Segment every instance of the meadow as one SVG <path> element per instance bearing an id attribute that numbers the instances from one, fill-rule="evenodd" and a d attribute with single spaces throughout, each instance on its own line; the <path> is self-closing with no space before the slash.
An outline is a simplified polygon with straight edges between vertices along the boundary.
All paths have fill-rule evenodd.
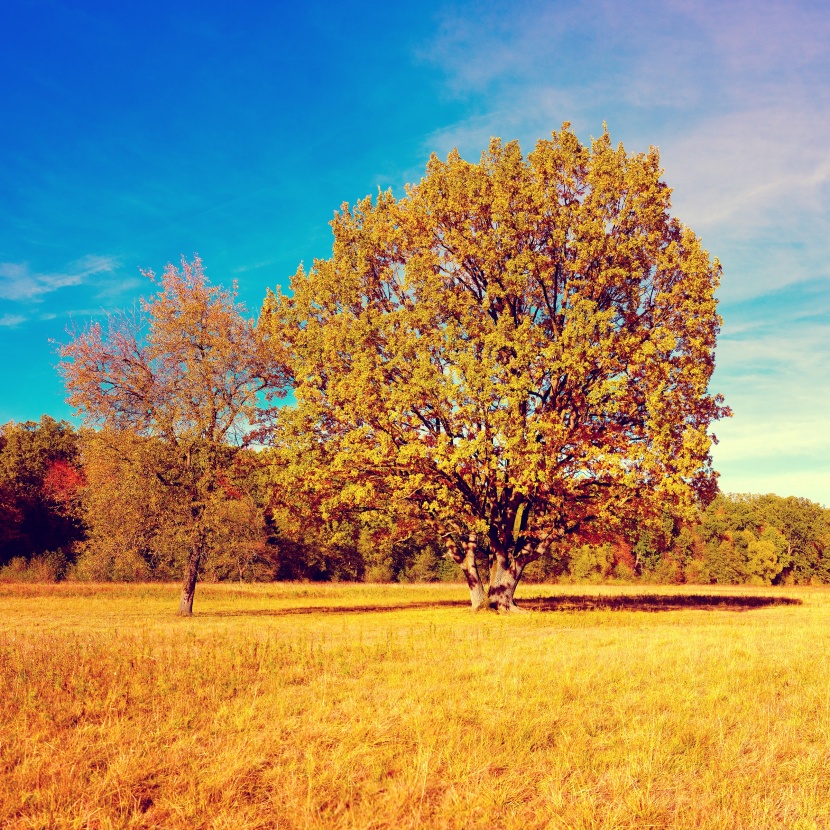
<path id="1" fill-rule="evenodd" d="M 505 616 L 470 612 L 460 585 L 199 585 L 193 618 L 176 617 L 178 585 L 0 585 L 0 826 L 6 828 L 534 828 L 824 828 L 830 823 L 830 591 L 820 588 L 747 588 L 521 585 L 517 598 L 531 613 Z"/>

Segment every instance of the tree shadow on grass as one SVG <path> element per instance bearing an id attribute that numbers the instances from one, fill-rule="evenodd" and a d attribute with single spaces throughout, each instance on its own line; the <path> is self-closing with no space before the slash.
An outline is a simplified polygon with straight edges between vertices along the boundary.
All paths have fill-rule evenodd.
<path id="1" fill-rule="evenodd" d="M 563 611 L 645 611 L 649 612 L 691 610 L 717 610 L 744 611 L 773 606 L 803 605 L 802 600 L 791 597 L 693 594 L 685 595 L 661 595 L 653 594 L 604 596 L 575 594 L 521 599 L 518 603 L 521 609 L 540 612 Z M 436 600 L 388 605 L 306 606 L 271 609 L 260 609 L 199 612 L 199 616 L 212 617 L 321 615 L 375 613 L 446 608 L 470 608 L 469 602 L 461 600 Z"/>
<path id="2" fill-rule="evenodd" d="M 233 617 L 238 616 L 285 616 L 318 614 L 322 615 L 388 612 L 455 607 L 470 607 L 469 601 L 455 600 L 437 600 L 387 605 L 315 606 L 302 606 L 273 609 L 236 610 L 199 612 L 199 616 Z"/>
<path id="3" fill-rule="evenodd" d="M 719 610 L 744 611 L 773 606 L 801 605 L 803 600 L 788 597 L 736 595 L 679 594 L 675 595 L 642 594 L 640 595 L 614 595 L 610 596 L 584 595 L 567 595 L 532 598 L 521 602 L 521 607 L 528 610 L 541 611 L 594 611 L 598 610 L 627 611 L 646 611 L 650 612 L 688 610 Z"/>

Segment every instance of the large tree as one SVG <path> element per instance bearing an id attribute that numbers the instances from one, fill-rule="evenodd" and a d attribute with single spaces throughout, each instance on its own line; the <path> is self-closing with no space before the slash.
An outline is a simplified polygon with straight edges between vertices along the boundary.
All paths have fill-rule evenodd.
<path id="1" fill-rule="evenodd" d="M 107 331 L 94 322 L 60 349 L 62 371 L 70 401 L 92 426 L 103 427 L 100 438 L 125 432 L 158 442 L 159 451 L 122 454 L 125 462 L 137 457 L 149 464 L 156 483 L 169 490 L 180 514 L 188 549 L 179 613 L 191 615 L 196 583 L 211 516 L 209 509 L 239 447 L 243 445 L 258 406 L 260 393 L 279 394 L 282 385 L 280 369 L 269 368 L 251 322 L 246 319 L 233 291 L 209 285 L 198 257 L 191 263 L 183 260 L 181 270 L 169 264 L 160 279 L 160 290 L 135 313 L 110 316 Z M 113 442 L 113 452 L 119 452 L 118 442 Z"/>
<path id="2" fill-rule="evenodd" d="M 280 413 L 279 445 L 288 456 L 292 447 L 314 442 L 324 463 L 304 471 L 306 487 L 315 480 L 330 503 L 375 504 L 414 503 L 445 539 L 448 552 L 466 573 L 473 606 L 514 609 L 513 593 L 526 565 L 590 525 L 611 529 L 633 522 L 661 521 L 667 511 L 688 516 L 695 501 L 712 495 L 717 481 L 711 462 L 709 424 L 729 411 L 708 391 L 719 324 L 714 295 L 721 272 L 692 231 L 670 216 L 670 189 L 664 184 L 657 150 L 629 155 L 605 134 L 585 147 L 566 124 L 524 159 L 517 143 L 493 140 L 477 165 L 452 152 L 445 163 L 433 155 L 423 179 L 398 200 L 389 192 L 343 207 L 333 221 L 333 255 L 295 273 L 288 296 L 268 294 L 260 321 L 279 360 L 290 363 L 297 405 Z M 489 581 L 480 575 L 476 553 L 489 556 Z"/>

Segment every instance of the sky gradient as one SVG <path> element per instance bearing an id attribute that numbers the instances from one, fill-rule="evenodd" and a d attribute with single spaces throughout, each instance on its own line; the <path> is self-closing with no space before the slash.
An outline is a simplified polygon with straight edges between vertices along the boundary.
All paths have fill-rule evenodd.
<path id="1" fill-rule="evenodd" d="M 213 283 L 238 281 L 240 297 L 255 315 L 269 286 L 284 285 L 299 263 L 330 255 L 332 212 L 342 203 L 420 178 L 431 151 L 443 156 L 454 147 L 475 161 L 491 136 L 520 140 L 525 152 L 568 119 L 584 141 L 607 128 L 631 152 L 658 145 L 677 216 L 699 234 L 724 267 L 720 312 L 724 319 L 712 389 L 723 393 L 736 415 L 714 428 L 721 442 L 713 451 L 723 490 L 803 496 L 830 506 L 830 141 L 830 12 L 825 2 L 552 2 L 387 4 L 316 2 L 293 5 L 248 3 L 240 11 L 226 3 L 86 2 L 4 0 L 0 10 L 0 422 L 71 416 L 55 367 L 54 341 L 67 340 L 66 328 L 134 303 L 152 287 L 139 273 L 199 252 Z"/>

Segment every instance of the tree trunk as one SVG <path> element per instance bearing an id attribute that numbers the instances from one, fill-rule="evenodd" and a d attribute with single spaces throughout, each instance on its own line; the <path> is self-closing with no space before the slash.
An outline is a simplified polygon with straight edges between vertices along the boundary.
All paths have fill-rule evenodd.
<path id="1" fill-rule="evenodd" d="M 514 603 L 514 594 L 524 569 L 524 564 L 520 564 L 515 558 L 511 563 L 503 551 L 495 551 L 495 562 L 490 574 L 489 605 L 494 608 L 500 613 L 514 612 L 522 610 Z"/>
<path id="2" fill-rule="evenodd" d="M 201 534 L 197 534 L 191 544 L 191 548 L 186 569 L 178 615 L 191 617 L 202 549 L 202 538 Z"/>
<path id="3" fill-rule="evenodd" d="M 446 536 L 446 546 L 448 554 L 461 568 L 465 575 L 470 592 L 471 605 L 474 610 L 479 610 L 488 606 L 488 600 L 478 572 L 475 555 L 477 546 L 476 535 L 472 533 L 462 542 L 460 547 L 451 536 Z"/>
<path id="4" fill-rule="evenodd" d="M 507 551 L 496 536 L 491 536 L 491 546 L 494 562 L 490 572 L 489 596 L 489 605 L 501 613 L 525 611 L 514 603 L 514 594 L 526 566 L 546 554 L 553 540 L 552 534 L 548 533 L 535 543 L 528 541 L 524 543 L 522 548 L 509 556 Z"/>

